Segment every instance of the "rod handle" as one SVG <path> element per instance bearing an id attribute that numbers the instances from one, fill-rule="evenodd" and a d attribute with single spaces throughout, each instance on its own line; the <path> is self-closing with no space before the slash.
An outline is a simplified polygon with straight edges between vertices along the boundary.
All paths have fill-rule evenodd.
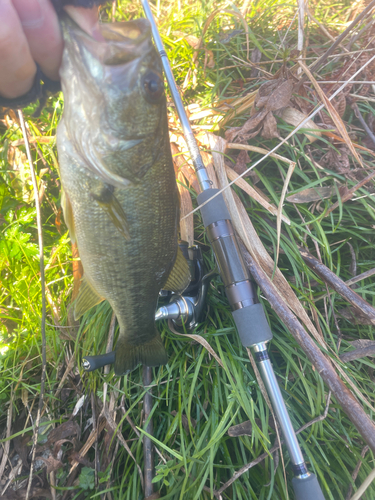
<path id="1" fill-rule="evenodd" d="M 325 500 L 322 491 L 315 474 L 311 473 L 306 477 L 294 477 L 292 480 L 292 484 L 294 489 L 295 495 L 296 500 Z"/>
<path id="2" fill-rule="evenodd" d="M 82 365 L 85 371 L 89 372 L 110 364 L 113 364 L 115 361 L 115 351 L 113 351 L 108 353 L 100 355 L 92 356 L 85 356 L 83 359 Z"/>

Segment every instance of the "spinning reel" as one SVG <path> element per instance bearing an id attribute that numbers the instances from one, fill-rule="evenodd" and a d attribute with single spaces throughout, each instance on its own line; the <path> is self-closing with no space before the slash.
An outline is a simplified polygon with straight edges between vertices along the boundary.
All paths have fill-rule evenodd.
<path id="1" fill-rule="evenodd" d="M 217 273 L 215 269 L 207 274 L 205 274 L 202 253 L 199 246 L 194 246 L 188 247 L 188 242 L 180 241 L 179 246 L 188 263 L 191 276 L 191 281 L 187 289 L 180 295 L 162 289 L 160 293 L 160 301 L 167 304 L 160 306 L 155 314 L 155 320 L 166 320 L 170 319 L 176 328 L 181 328 L 183 325 L 185 329 L 190 330 L 194 329 L 199 323 L 202 317 L 209 283 L 213 276 Z M 115 351 L 113 351 L 102 355 L 90 356 L 84 356 L 82 365 L 85 371 L 89 372 L 100 368 L 106 365 L 115 363 Z"/>

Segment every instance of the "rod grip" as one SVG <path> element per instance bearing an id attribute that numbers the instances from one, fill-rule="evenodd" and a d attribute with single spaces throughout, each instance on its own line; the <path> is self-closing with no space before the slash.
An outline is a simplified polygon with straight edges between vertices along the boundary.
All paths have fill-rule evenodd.
<path id="1" fill-rule="evenodd" d="M 83 367 L 85 371 L 89 372 L 100 368 L 106 365 L 113 364 L 115 361 L 115 351 L 113 351 L 108 353 L 100 355 L 92 356 L 85 356 L 83 359 Z"/>
<path id="2" fill-rule="evenodd" d="M 263 306 L 259 303 L 232 311 L 232 313 L 243 347 L 250 347 L 256 344 L 272 340 L 272 332 L 267 320 L 266 317 Z"/>
<path id="3" fill-rule="evenodd" d="M 311 473 L 308 477 L 303 478 L 297 477 L 292 478 L 292 484 L 294 489 L 295 495 L 296 500 L 325 500 L 321 489 L 315 474 Z"/>
<path id="4" fill-rule="evenodd" d="M 226 205 L 222 194 L 221 194 L 210 201 L 205 205 L 200 208 L 201 213 L 203 221 L 205 228 L 214 223 L 221 220 L 231 220 L 230 214 Z M 217 193 L 219 192 L 219 189 L 211 189 L 209 190 L 205 190 L 200 193 L 197 198 L 198 204 L 200 205 L 202 204 L 211 198 Z"/>

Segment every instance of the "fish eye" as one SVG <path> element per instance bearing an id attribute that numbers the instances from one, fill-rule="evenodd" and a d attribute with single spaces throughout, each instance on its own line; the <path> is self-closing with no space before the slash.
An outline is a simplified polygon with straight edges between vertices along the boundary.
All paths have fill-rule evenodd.
<path id="1" fill-rule="evenodd" d="M 143 76 L 141 82 L 143 87 L 146 100 L 152 104 L 156 104 L 164 93 L 164 84 L 163 80 L 160 75 L 154 72 L 150 71 Z"/>

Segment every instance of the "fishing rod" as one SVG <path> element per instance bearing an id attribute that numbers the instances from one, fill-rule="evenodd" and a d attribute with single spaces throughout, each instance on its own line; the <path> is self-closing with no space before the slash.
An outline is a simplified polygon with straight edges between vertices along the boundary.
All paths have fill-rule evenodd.
<path id="1" fill-rule="evenodd" d="M 267 321 L 263 307 L 258 301 L 255 287 L 240 250 L 230 216 L 222 194 L 219 190 L 213 188 L 205 167 L 173 75 L 172 69 L 151 10 L 148 0 L 141 0 L 146 17 L 150 23 L 155 44 L 160 55 L 168 84 L 179 118 L 201 190 L 197 198 L 198 205 L 205 204 L 200 210 L 207 233 L 232 311 L 233 316 L 243 347 L 251 347 L 279 423 L 292 464 L 295 477 L 291 480 L 297 500 L 325 500 L 315 474 L 308 471 L 294 430 L 278 385 L 267 350 L 267 344 L 272 340 L 272 332 Z"/>
<path id="2" fill-rule="evenodd" d="M 219 273 L 222 279 L 235 323 L 243 346 L 252 350 L 282 432 L 292 465 L 294 474 L 292 481 L 296 500 L 325 500 L 315 474 L 308 471 L 268 354 L 267 345 L 272 339 L 272 332 L 266 318 L 263 307 L 258 300 L 255 287 L 240 250 L 229 212 L 221 192 L 213 188 L 204 164 L 173 75 L 169 61 L 149 5 L 148 0 L 141 0 L 146 17 L 150 23 L 155 44 L 160 55 L 168 84 L 177 112 L 201 190 L 197 198 L 205 228 L 214 253 Z M 207 288 L 207 280 L 201 277 L 197 295 L 175 296 L 169 304 L 160 308 L 156 313 L 155 319 L 171 319 L 176 322 L 193 325 L 197 322 L 197 311 L 201 312 L 204 298 Z M 115 351 L 96 356 L 86 356 L 83 360 L 83 366 L 86 371 L 92 371 L 105 365 L 114 363 Z M 153 465 L 150 443 L 144 439 L 145 465 L 145 483 L 149 485 L 149 489 L 145 488 L 146 497 L 153 492 L 151 482 Z M 151 369 L 145 366 L 143 375 L 145 389 L 151 382 Z M 145 406 L 150 404 L 151 392 L 146 390 Z"/>

